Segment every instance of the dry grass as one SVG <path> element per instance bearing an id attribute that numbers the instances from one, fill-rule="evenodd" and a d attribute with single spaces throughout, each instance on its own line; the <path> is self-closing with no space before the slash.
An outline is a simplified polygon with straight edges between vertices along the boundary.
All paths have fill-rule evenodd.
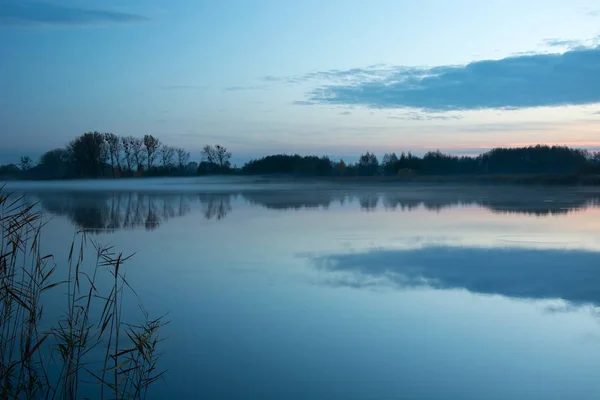
<path id="1" fill-rule="evenodd" d="M 150 319 L 147 312 L 140 306 L 143 322 L 137 325 L 122 322 L 124 292 L 135 293 L 127 281 L 123 265 L 130 258 L 90 240 L 95 252 L 91 269 L 83 262 L 88 239 L 83 231 L 76 234 L 71 244 L 68 260 L 68 275 L 65 281 L 55 280 L 57 266 L 53 256 L 41 254 L 40 239 L 44 224 L 41 214 L 34 205 L 27 205 L 21 197 L 5 194 L 0 190 L 0 399 L 73 399 L 82 398 L 145 399 L 149 386 L 164 375 L 158 370 L 160 330 L 165 323 L 162 318 Z M 49 328 L 42 329 L 44 312 L 42 297 L 49 291 L 55 291 L 66 288 L 64 315 Z M 110 273 L 110 285 L 103 291 L 98 283 L 100 275 Z"/>

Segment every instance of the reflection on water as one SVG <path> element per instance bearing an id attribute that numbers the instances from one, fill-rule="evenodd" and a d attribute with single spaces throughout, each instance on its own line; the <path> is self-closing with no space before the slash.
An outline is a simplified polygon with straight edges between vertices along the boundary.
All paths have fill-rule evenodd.
<path id="1" fill-rule="evenodd" d="M 102 232 L 126 229 L 144 228 L 148 230 L 155 230 L 163 223 L 173 218 L 182 217 L 190 212 L 193 203 L 200 203 L 205 219 L 223 219 L 231 209 L 231 196 L 220 194 L 209 195 L 175 194 L 156 193 L 122 192 L 106 193 L 102 192 L 50 193 L 45 192 L 35 196 L 41 203 L 44 210 L 52 214 L 66 216 L 78 227 L 93 232 Z"/>
<path id="2" fill-rule="evenodd" d="M 226 193 L 192 193 L 130 192 L 121 191 L 111 192 L 41 192 L 34 195 L 41 203 L 44 209 L 52 214 L 67 216 L 77 226 L 92 231 L 112 231 L 122 229 L 144 228 L 152 231 L 171 218 L 181 217 L 195 210 L 197 204 L 207 220 L 222 220 L 233 210 L 234 204 L 232 200 L 239 198 L 250 204 L 276 210 L 327 209 L 333 205 L 358 204 L 362 211 L 374 211 L 381 208 L 387 211 L 413 211 L 421 208 L 436 212 L 455 207 L 478 206 L 496 213 L 511 213 L 541 216 L 552 215 L 562 215 L 600 205 L 600 199 L 596 193 L 584 193 L 574 194 L 555 192 L 549 196 L 547 192 L 529 192 L 524 196 L 516 197 L 499 189 L 432 192 L 404 190 L 394 191 L 302 190 L 271 191 L 267 190 Z"/>
<path id="3" fill-rule="evenodd" d="M 419 186 L 356 188 L 338 187 L 237 190 L 228 185 L 218 192 L 186 190 L 175 189 L 163 182 L 160 190 L 77 190 L 29 192 L 29 201 L 38 201 L 47 213 L 59 216 L 48 223 L 52 250 L 71 239 L 74 227 L 97 232 L 99 242 L 116 242 L 120 252 L 136 254 L 127 268 L 128 278 L 152 314 L 169 313 L 163 363 L 169 374 L 149 394 L 152 398 L 261 399 L 475 399 L 597 399 L 600 392 L 600 327 L 596 313 L 600 306 L 600 218 L 598 194 L 580 189 L 426 187 Z"/>
<path id="4" fill-rule="evenodd" d="M 513 248 L 499 248 L 501 249 L 434 246 L 428 246 L 423 248 L 402 250 L 383 250 L 360 253 L 340 254 L 318 257 L 313 260 L 318 267 L 325 271 L 339 273 L 338 277 L 328 280 L 331 284 L 354 287 L 366 287 L 388 283 L 401 288 L 427 287 L 437 289 L 465 289 L 472 293 L 501 295 L 507 297 L 533 299 L 561 299 L 574 304 L 587 304 L 600 306 L 600 253 L 589 251 L 548 250 Z"/>

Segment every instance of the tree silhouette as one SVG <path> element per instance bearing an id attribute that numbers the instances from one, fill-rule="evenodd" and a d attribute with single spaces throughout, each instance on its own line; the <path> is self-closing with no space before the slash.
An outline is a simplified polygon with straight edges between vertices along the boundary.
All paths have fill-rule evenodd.
<path id="1" fill-rule="evenodd" d="M 107 147 L 104 139 L 104 135 L 96 131 L 94 132 L 87 132 L 73 140 L 68 147 L 68 155 L 76 170 L 77 175 L 84 177 L 97 177 L 102 174 L 104 164 L 107 158 Z"/>
<path id="2" fill-rule="evenodd" d="M 378 173 L 379 165 L 378 159 L 374 153 L 367 152 L 361 156 L 358 162 L 358 171 L 360 175 L 364 175 L 368 176 L 371 175 L 375 175 Z"/>
<path id="3" fill-rule="evenodd" d="M 160 149 L 161 160 L 162 166 L 163 168 L 168 169 L 172 167 L 173 165 L 173 161 L 175 154 L 175 149 L 165 144 L 163 144 Z"/>
<path id="4" fill-rule="evenodd" d="M 334 167 L 332 161 L 327 157 L 291 155 L 280 154 L 265 157 L 248 162 L 242 168 L 242 172 L 249 174 L 267 174 L 272 173 L 283 174 L 306 175 L 313 175 L 322 176 L 331 175 Z"/>
<path id="5" fill-rule="evenodd" d="M 152 168 L 155 158 L 160 147 L 160 141 L 156 138 L 151 135 L 144 135 L 143 141 L 144 147 L 146 154 L 147 166 L 148 172 Z"/>
<path id="6" fill-rule="evenodd" d="M 205 145 L 202 151 L 202 156 L 203 160 L 209 163 L 214 164 L 221 168 L 230 168 L 230 159 L 232 155 L 226 148 L 220 145 L 213 146 Z"/>
<path id="7" fill-rule="evenodd" d="M 175 149 L 178 167 L 181 172 L 184 172 L 184 170 L 190 159 L 190 153 L 184 149 L 182 148 L 177 148 L 176 151 Z"/>
<path id="8" fill-rule="evenodd" d="M 184 149 L 170 147 L 151 135 L 138 138 L 131 136 L 121 137 L 112 133 L 100 133 L 95 131 L 85 133 L 75 138 L 64 148 L 50 150 L 41 157 L 38 165 L 33 166 L 30 157 L 22 157 L 17 167 L 13 164 L 2 166 L 3 179 L 62 179 L 103 176 L 110 168 L 114 177 L 125 165 L 128 175 L 144 176 L 210 174 L 284 174 L 296 176 L 375 176 L 382 175 L 399 177 L 465 175 L 475 176 L 476 181 L 504 182 L 521 183 L 567 183 L 600 184 L 600 153 L 560 146 L 541 145 L 512 148 L 495 148 L 476 156 L 458 156 L 444 153 L 439 150 L 426 152 L 421 158 L 403 150 L 398 158 L 395 152 L 385 153 L 380 164 L 376 155 L 370 151 L 362 154 L 356 163 L 331 160 L 328 156 L 275 154 L 252 160 L 246 163 L 239 169 L 231 166 L 231 152 L 222 145 L 205 145 L 201 152 L 202 160 L 199 165 L 190 161 L 190 153 Z"/>
<path id="9" fill-rule="evenodd" d="M 399 164 L 399 160 L 395 153 L 386 153 L 383 158 L 381 164 L 383 171 L 384 175 L 393 175 L 397 174 L 399 167 L 398 162 Z"/>
<path id="10" fill-rule="evenodd" d="M 115 165 L 121 171 L 121 160 L 122 142 L 118 136 L 112 133 L 105 133 L 104 136 L 106 141 L 113 177 L 115 177 Z"/>
<path id="11" fill-rule="evenodd" d="M 32 168 L 32 161 L 30 157 L 28 156 L 22 156 L 20 159 L 20 163 L 19 163 L 21 172 L 22 171 L 27 171 Z"/>
<path id="12" fill-rule="evenodd" d="M 133 167 L 136 163 L 135 157 L 133 153 L 132 142 L 135 138 L 130 136 L 128 137 L 120 137 L 121 142 L 121 146 L 123 150 L 125 165 L 126 163 L 128 173 L 131 174 L 133 171 Z"/>
<path id="13" fill-rule="evenodd" d="M 131 150 L 136 167 L 136 171 L 142 171 L 144 168 L 145 156 L 144 151 L 144 143 L 142 139 L 134 137 L 130 137 L 130 142 Z"/>

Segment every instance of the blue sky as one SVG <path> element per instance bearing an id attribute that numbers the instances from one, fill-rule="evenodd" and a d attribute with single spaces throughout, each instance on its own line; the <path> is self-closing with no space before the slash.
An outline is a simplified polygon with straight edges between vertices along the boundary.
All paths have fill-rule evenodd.
<path id="1" fill-rule="evenodd" d="M 494 146 L 538 143 L 563 144 L 593 148 L 600 148 L 600 5 L 597 1 L 441 1 L 353 1 L 349 0 L 293 1 L 180 1 L 139 0 L 94 2 L 81 0 L 0 0 L 0 127 L 2 160 L 22 154 L 38 155 L 49 148 L 62 146 L 76 135 L 93 129 L 127 135 L 154 134 L 165 142 L 197 152 L 205 143 L 222 143 L 240 160 L 275 152 L 298 152 L 349 158 L 367 150 L 377 152 L 411 150 L 417 154 L 435 148 L 459 154 L 471 154 Z"/>

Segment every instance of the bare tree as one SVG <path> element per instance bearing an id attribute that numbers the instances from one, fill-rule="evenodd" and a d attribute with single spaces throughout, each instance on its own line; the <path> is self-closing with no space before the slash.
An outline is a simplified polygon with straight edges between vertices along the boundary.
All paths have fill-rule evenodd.
<path id="1" fill-rule="evenodd" d="M 190 153 L 185 150 L 186 149 L 180 148 L 178 148 L 174 151 L 176 151 L 177 161 L 180 171 L 183 171 L 185 167 L 189 161 L 190 157 Z"/>
<path id="2" fill-rule="evenodd" d="M 131 152 L 136 166 L 136 170 L 139 171 L 143 170 L 145 158 L 144 149 L 144 144 L 142 139 L 133 137 L 129 137 L 130 141 Z"/>
<path id="3" fill-rule="evenodd" d="M 202 151 L 202 155 L 203 159 L 209 163 L 218 165 L 219 167 L 226 168 L 230 168 L 230 159 L 232 155 L 225 147 L 218 145 L 215 146 L 205 145 Z"/>
<path id="4" fill-rule="evenodd" d="M 164 168 L 168 168 L 173 166 L 173 161 L 175 153 L 175 149 L 172 147 L 165 144 L 164 144 L 160 147 L 160 151 L 162 166 Z"/>
<path id="5" fill-rule="evenodd" d="M 122 142 L 118 136 L 112 133 L 105 133 L 104 136 L 107 144 L 107 148 L 113 173 L 113 178 L 115 175 L 115 164 L 120 171 L 121 167 L 120 159 L 121 161 Z"/>
<path id="6" fill-rule="evenodd" d="M 136 139 L 130 136 L 128 137 L 121 137 L 121 146 L 123 150 L 124 156 L 124 160 L 126 164 L 128 172 L 131 173 L 135 164 L 135 158 L 133 152 L 132 145 L 132 141 Z"/>
<path id="7" fill-rule="evenodd" d="M 156 138 L 151 135 L 144 135 L 143 142 L 146 153 L 147 166 L 148 170 L 153 166 L 154 160 L 160 147 L 160 141 Z"/>
<path id="8" fill-rule="evenodd" d="M 20 168 L 22 171 L 26 171 L 32 168 L 32 159 L 28 156 L 22 156 L 20 159 Z"/>

